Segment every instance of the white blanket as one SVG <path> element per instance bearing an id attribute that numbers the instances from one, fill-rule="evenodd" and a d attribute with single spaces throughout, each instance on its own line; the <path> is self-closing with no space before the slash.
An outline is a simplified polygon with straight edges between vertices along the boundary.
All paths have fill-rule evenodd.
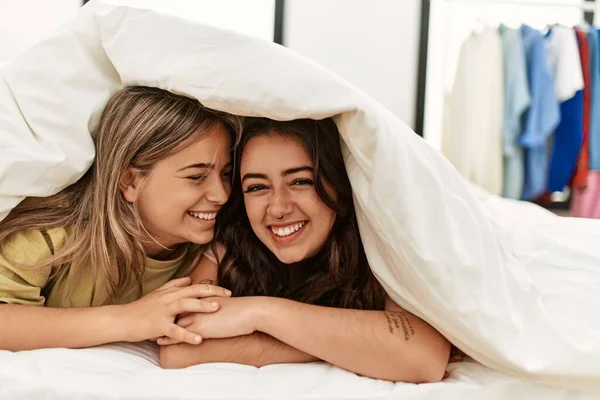
<path id="1" fill-rule="evenodd" d="M 225 400 L 270 399 L 376 400 L 391 399 L 414 400 L 496 400 L 519 399 L 570 400 L 598 400 L 598 394 L 556 389 L 524 381 L 495 372 L 472 361 L 454 364 L 449 367 L 450 377 L 441 383 L 419 385 L 389 382 L 362 377 L 324 363 L 274 365 L 260 368 L 236 364 L 219 363 L 196 366 L 180 370 L 162 370 L 158 365 L 157 347 L 149 342 L 137 344 L 120 343 L 82 350 L 53 349 L 16 353 L 0 351 L 0 398 L 14 400 L 46 399 L 115 400 L 221 399 Z"/>
<path id="2" fill-rule="evenodd" d="M 91 1 L 71 23 L 0 70 L 0 218 L 26 196 L 48 196 L 77 180 L 94 160 L 94 145 L 89 133 L 109 96 L 125 85 L 151 85 L 194 96 L 206 106 L 238 114 L 285 119 L 334 116 L 344 141 L 347 168 L 354 191 L 361 233 L 372 268 L 394 301 L 427 321 L 476 360 L 500 372 L 556 386 L 600 390 L 600 221 L 560 219 L 531 207 L 499 200 L 474 190 L 443 157 L 382 106 L 342 79 L 281 46 L 154 12 Z"/>

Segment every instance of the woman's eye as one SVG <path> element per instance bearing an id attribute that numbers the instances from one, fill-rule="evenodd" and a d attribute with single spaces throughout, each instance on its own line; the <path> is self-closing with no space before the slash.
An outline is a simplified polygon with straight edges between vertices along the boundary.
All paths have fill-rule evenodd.
<path id="1" fill-rule="evenodd" d="M 248 193 L 257 192 L 266 189 L 266 186 L 264 185 L 252 185 L 250 186 L 244 190 L 244 193 Z"/>
<path id="2" fill-rule="evenodd" d="M 197 183 L 201 182 L 205 180 L 207 176 L 208 175 L 205 174 L 201 175 L 196 175 L 187 177 L 187 179 L 188 179 Z"/>
<path id="3" fill-rule="evenodd" d="M 222 180 L 225 180 L 230 181 L 232 178 L 232 171 L 223 171 L 221 175 Z"/>
<path id="4" fill-rule="evenodd" d="M 314 184 L 313 180 L 305 178 L 299 178 L 301 179 L 297 179 L 292 182 L 292 185 L 301 186 L 310 186 Z"/>

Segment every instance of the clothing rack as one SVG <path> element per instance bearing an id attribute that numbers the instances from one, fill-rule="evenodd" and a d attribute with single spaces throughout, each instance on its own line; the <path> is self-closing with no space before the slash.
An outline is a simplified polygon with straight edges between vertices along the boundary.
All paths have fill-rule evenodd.
<path id="1" fill-rule="evenodd" d="M 421 0 L 422 7 L 420 27 L 420 38 L 418 68 L 419 73 L 417 85 L 415 117 L 415 132 L 421 136 L 424 136 L 425 124 L 426 82 L 428 55 L 430 22 L 430 11 L 433 3 L 476 3 L 480 4 L 484 3 L 516 6 L 521 5 L 536 7 L 559 7 L 578 8 L 584 13 L 583 18 L 587 23 L 594 24 L 594 16 L 596 12 L 600 11 L 600 0 L 582 0 L 579 4 L 575 4 L 562 0 L 546 0 L 542 1 L 522 0 Z"/>
<path id="2" fill-rule="evenodd" d="M 435 9 L 436 27 L 440 27 L 439 20 L 447 17 L 448 10 L 452 8 L 451 6 L 456 5 L 458 10 L 463 10 L 470 13 L 470 17 L 477 18 L 479 7 L 490 5 L 483 8 L 492 8 L 498 10 L 501 5 L 504 13 L 512 14 L 518 5 L 529 9 L 528 13 L 538 14 L 536 10 L 540 10 L 540 14 L 545 13 L 556 15 L 568 11 L 569 19 L 574 26 L 582 21 L 576 22 L 577 14 L 589 24 L 593 24 L 595 15 L 600 11 L 600 0 L 571 1 L 565 0 L 435 0 L 423 0 L 423 6 L 421 26 L 421 51 L 419 61 L 419 71 L 424 71 L 419 74 L 419 84 L 417 94 L 418 98 L 417 111 L 417 131 L 421 134 L 425 134 L 425 106 L 426 102 L 425 93 L 425 82 L 427 74 L 427 53 L 429 49 L 429 33 L 430 7 L 439 6 Z M 549 203 L 540 204 L 546 207 L 554 209 L 569 209 L 570 199 L 564 198 L 560 199 L 556 196 L 548 199 Z M 440 84 L 439 73 L 434 79 L 436 89 Z M 444 63 L 436 56 L 435 63 L 437 68 Z M 439 29 L 436 38 L 436 49 L 440 46 Z M 438 132 L 439 128 L 436 123 L 431 132 Z M 438 107 L 434 105 L 430 110 L 435 110 L 434 114 L 438 111 Z M 536 24 L 542 24 L 540 19 Z"/>
<path id="3" fill-rule="evenodd" d="M 457 1 L 462 2 L 491 3 L 511 5 L 534 6 L 540 7 L 545 6 L 567 7 L 578 8 L 583 11 L 587 11 L 591 12 L 595 11 L 598 7 L 593 0 L 591 1 L 585 1 L 578 4 L 574 4 L 570 2 L 562 1 L 558 0 L 554 1 L 549 0 L 543 1 L 519 0 L 436 0 L 434 1 L 453 2 Z"/>

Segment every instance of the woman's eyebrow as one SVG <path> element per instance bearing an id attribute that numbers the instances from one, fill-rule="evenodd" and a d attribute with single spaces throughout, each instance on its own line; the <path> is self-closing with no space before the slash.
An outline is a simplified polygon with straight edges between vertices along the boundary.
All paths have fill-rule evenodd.
<path id="1" fill-rule="evenodd" d="M 295 167 L 284 170 L 281 174 L 281 176 L 286 176 L 294 174 L 298 172 L 305 171 L 315 172 L 313 168 L 309 166 L 298 166 L 300 167 Z M 244 175 L 242 179 L 242 184 L 245 180 L 254 178 L 259 179 L 268 179 L 268 178 L 266 174 L 258 173 L 248 173 Z"/>
<path id="2" fill-rule="evenodd" d="M 244 175 L 242 179 L 242 184 L 245 180 L 254 178 L 259 179 L 267 179 L 267 175 L 259 173 L 248 173 Z"/>
<path id="3" fill-rule="evenodd" d="M 314 169 L 312 167 L 308 166 L 299 166 L 301 167 L 296 167 L 287 169 L 282 172 L 282 176 L 286 176 L 294 174 L 298 172 L 305 171 L 315 172 L 314 171 Z"/>
<path id="4" fill-rule="evenodd" d="M 213 169 L 215 168 L 215 164 L 209 163 L 194 163 L 179 169 L 176 171 L 181 171 L 186 169 L 199 168 L 209 169 Z"/>

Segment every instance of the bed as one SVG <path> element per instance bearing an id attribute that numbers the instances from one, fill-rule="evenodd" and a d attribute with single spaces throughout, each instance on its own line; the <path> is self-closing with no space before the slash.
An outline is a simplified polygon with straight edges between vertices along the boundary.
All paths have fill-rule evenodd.
<path id="1" fill-rule="evenodd" d="M 14 353 L 0 350 L 0 399 L 112 399 L 142 400 L 163 399 L 356 399 L 470 400 L 493 399 L 596 400 L 600 398 L 600 393 L 561 389 L 530 382 L 497 372 L 467 357 L 464 362 L 448 364 L 449 377 L 440 383 L 418 385 L 388 382 L 359 376 L 326 363 L 272 365 L 260 368 L 236 364 L 220 363 L 200 365 L 179 370 L 164 370 L 159 367 L 158 346 L 154 342 L 116 343 L 86 349 L 49 349 Z M 526 220 L 539 225 L 561 218 L 533 204 L 501 199 L 490 195 L 472 186 L 473 194 L 483 201 L 497 218 L 510 226 L 516 220 Z"/>
<path id="2" fill-rule="evenodd" d="M 241 115 L 281 119 L 333 117 L 340 131 L 347 170 L 352 185 L 361 235 L 372 271 L 396 303 L 425 320 L 480 364 L 466 363 L 453 367 L 450 381 L 435 385 L 396 385 L 364 379 L 324 365 L 267 367 L 260 370 L 231 365 L 205 366 L 182 371 L 159 371 L 149 347 L 106 346 L 82 351 L 52 350 L 16 354 L 0 353 L 0 394 L 4 397 L 43 397 L 43 388 L 62 397 L 130 398 L 203 397 L 420 398 L 469 398 L 600 398 L 600 221 L 560 218 L 533 205 L 499 199 L 472 188 L 440 153 L 430 147 L 402 121 L 363 92 L 322 67 L 281 46 L 157 12 L 113 4 L 108 0 L 91 0 L 72 22 L 31 48 L 0 70 L 0 132 L 4 151 L 0 160 L 0 220 L 26 196 L 50 196 L 79 179 L 94 160 L 93 133 L 100 113 L 110 95 L 126 85 L 154 86 L 195 97 L 208 107 Z M 597 390 L 592 394 L 565 390 Z M 507 376 L 517 376 L 528 384 Z"/>
<path id="3" fill-rule="evenodd" d="M 80 350 L 51 349 L 14 353 L 0 350 L 0 398 L 13 400 L 26 399 L 84 399 L 107 400 L 126 399 L 130 400 L 175 399 L 329 399 L 476 400 L 512 399 L 577 400 L 598 399 L 598 394 L 556 389 L 524 381 L 495 372 L 470 359 L 449 366 L 450 377 L 440 383 L 419 385 L 388 382 L 362 377 L 324 363 L 274 365 L 258 368 L 243 365 L 222 363 L 201 365 L 179 370 L 163 370 L 158 365 L 158 348 L 153 342 L 134 343 L 118 343 Z"/>

